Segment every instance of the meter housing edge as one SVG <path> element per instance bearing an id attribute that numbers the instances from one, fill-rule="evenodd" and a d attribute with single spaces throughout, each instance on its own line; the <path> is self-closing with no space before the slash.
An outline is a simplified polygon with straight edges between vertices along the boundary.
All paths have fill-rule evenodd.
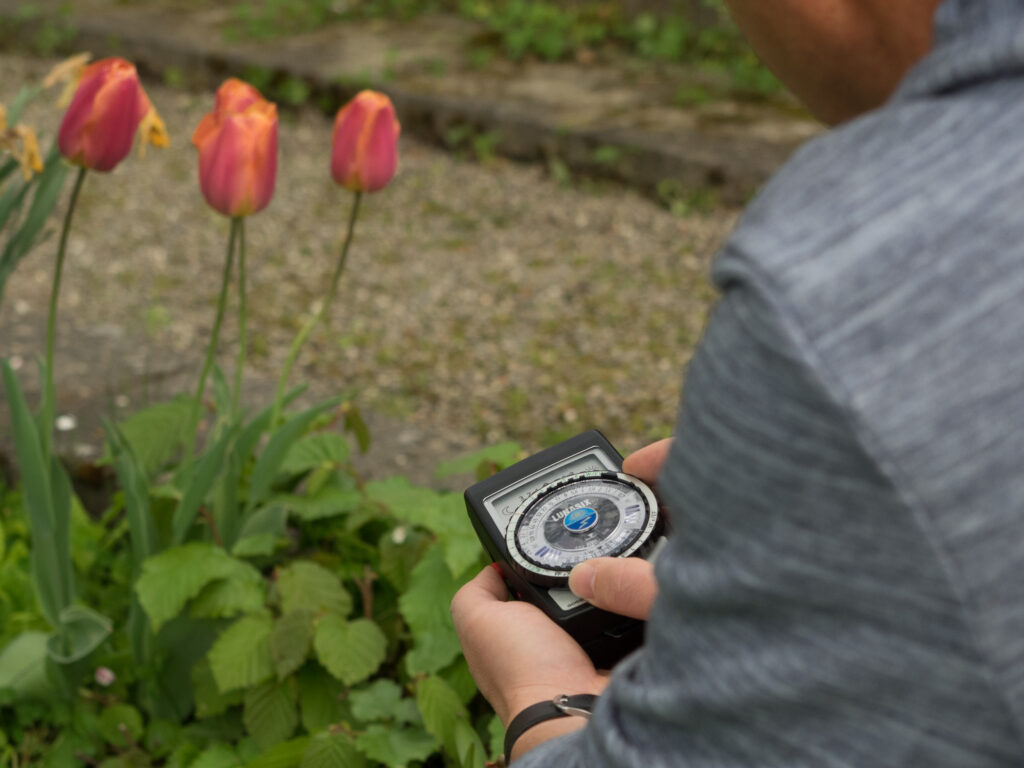
<path id="1" fill-rule="evenodd" d="M 638 479 L 621 474 L 622 456 L 598 430 L 590 430 L 531 456 L 465 489 L 468 515 L 486 551 L 499 568 L 513 594 L 539 607 L 582 646 L 599 669 L 609 667 L 642 643 L 644 623 L 595 608 L 571 593 L 565 584 L 571 566 L 590 557 L 607 555 L 610 547 L 620 550 L 624 556 L 650 557 L 665 528 L 665 520 L 650 489 Z M 537 553 L 562 560 L 554 566 L 519 547 L 526 540 L 542 544 Z M 576 504 L 577 489 L 593 494 L 585 507 L 569 511 L 564 505 Z M 559 540 L 554 553 L 545 553 L 543 543 L 553 536 Z M 624 537 L 629 546 L 614 547 Z"/>

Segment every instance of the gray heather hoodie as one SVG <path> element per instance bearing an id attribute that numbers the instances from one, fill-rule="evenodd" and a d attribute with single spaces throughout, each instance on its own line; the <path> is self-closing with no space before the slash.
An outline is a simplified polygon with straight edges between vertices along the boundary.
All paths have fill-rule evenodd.
<path id="1" fill-rule="evenodd" d="M 673 452 L 658 484 L 676 523 L 676 535 L 657 565 L 660 591 L 643 648 L 619 666 L 587 729 L 536 748 L 516 768 L 542 766 L 727 768 L 878 767 L 968 768 L 1024 766 L 1024 64 L 1024 0 L 946 0 L 938 10 L 935 51 L 911 72 L 890 104 L 805 146 L 756 200 L 716 262 L 713 275 L 723 294 L 689 369 Z"/>

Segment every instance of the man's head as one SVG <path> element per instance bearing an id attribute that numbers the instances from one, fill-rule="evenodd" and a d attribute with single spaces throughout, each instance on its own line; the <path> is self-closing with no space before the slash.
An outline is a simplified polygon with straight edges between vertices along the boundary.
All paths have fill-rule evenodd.
<path id="1" fill-rule="evenodd" d="M 927 52 L 931 44 L 933 15 L 941 0 L 725 0 L 741 30 L 764 61 L 817 116 L 829 123 L 838 123 L 878 106 L 886 100 L 909 67 Z"/>

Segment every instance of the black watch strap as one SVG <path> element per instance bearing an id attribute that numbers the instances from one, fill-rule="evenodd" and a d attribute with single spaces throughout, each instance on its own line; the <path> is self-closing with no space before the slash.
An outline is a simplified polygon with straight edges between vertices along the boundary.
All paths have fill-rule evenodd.
<path id="1" fill-rule="evenodd" d="M 556 696 L 554 699 L 537 703 L 526 708 L 513 718 L 507 729 L 504 744 L 505 763 L 511 762 L 511 751 L 518 738 L 529 729 L 543 722 L 563 717 L 574 716 L 589 718 L 598 697 L 592 694 L 577 694 L 572 696 L 566 695 Z"/>

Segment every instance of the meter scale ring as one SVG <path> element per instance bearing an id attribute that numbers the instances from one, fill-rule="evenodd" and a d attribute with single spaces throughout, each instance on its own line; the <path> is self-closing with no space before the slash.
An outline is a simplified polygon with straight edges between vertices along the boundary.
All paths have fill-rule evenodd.
<path id="1" fill-rule="evenodd" d="M 573 474 L 554 481 L 537 490 L 516 509 L 506 529 L 506 544 L 512 567 L 530 582 L 544 586 L 566 586 L 571 569 L 579 563 L 595 557 L 627 557 L 640 551 L 650 540 L 658 524 L 658 508 L 653 493 L 643 482 L 629 475 L 612 471 L 593 471 Z"/>

